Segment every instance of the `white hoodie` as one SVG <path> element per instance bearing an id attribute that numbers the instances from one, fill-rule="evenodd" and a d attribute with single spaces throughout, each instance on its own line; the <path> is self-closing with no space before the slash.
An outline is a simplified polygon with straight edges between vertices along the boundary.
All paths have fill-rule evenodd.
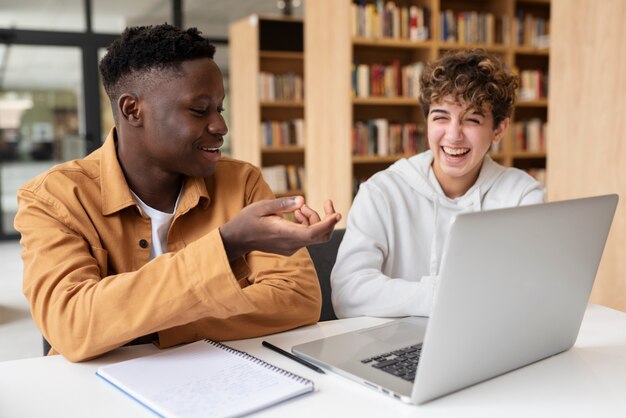
<path id="1" fill-rule="evenodd" d="M 504 167 L 494 162 L 489 156 L 485 156 L 477 182 L 462 196 L 454 199 L 446 197 L 432 170 L 433 152 L 427 151 L 407 159 L 403 159 L 373 176 L 361 185 L 348 215 L 346 232 L 339 249 L 336 263 L 331 274 L 332 300 L 335 313 L 339 318 L 365 315 L 381 317 L 416 316 L 429 316 L 437 288 L 442 253 L 453 218 L 460 213 L 539 203 L 543 202 L 544 190 L 538 182 L 522 170 Z"/>

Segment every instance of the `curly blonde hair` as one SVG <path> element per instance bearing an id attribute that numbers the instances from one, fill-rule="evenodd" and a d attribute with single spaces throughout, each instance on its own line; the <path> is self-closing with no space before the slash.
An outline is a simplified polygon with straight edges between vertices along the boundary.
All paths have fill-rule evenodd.
<path id="1" fill-rule="evenodd" d="M 474 49 L 447 53 L 439 59 L 427 65 L 421 75 L 420 80 L 420 102 L 426 119 L 432 103 L 438 103 L 447 96 L 452 96 L 457 100 L 466 102 L 471 110 L 487 114 L 491 110 L 494 121 L 494 128 L 498 126 L 502 120 L 511 116 L 516 99 L 517 90 L 519 86 L 519 77 L 508 70 L 500 59 L 480 49 Z"/>

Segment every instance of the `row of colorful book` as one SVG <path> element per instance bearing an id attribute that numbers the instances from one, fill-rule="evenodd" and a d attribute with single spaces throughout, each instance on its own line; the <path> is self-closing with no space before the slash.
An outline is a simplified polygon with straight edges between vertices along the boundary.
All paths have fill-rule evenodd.
<path id="1" fill-rule="evenodd" d="M 423 70 L 424 64 L 421 62 L 412 63 L 403 67 L 397 59 L 388 64 L 354 64 L 352 74 L 352 87 L 354 97 L 409 97 L 416 98 L 420 96 L 419 79 Z"/>
<path id="2" fill-rule="evenodd" d="M 272 166 L 266 166 L 261 168 L 263 177 L 275 194 L 284 194 L 292 191 L 298 193 L 302 193 L 305 182 L 305 174 L 304 167 L 300 165 L 274 165 Z"/>
<path id="3" fill-rule="evenodd" d="M 519 100 L 531 100 L 544 99 L 548 97 L 548 75 L 547 71 L 535 70 L 522 70 L 520 73 L 520 81 Z"/>
<path id="4" fill-rule="evenodd" d="M 272 147 L 276 148 L 288 146 L 299 146 L 303 147 L 305 143 L 304 134 L 304 119 L 293 119 L 295 120 L 283 121 L 263 121 L 261 124 L 261 142 L 264 147 Z"/>
<path id="5" fill-rule="evenodd" d="M 422 41 L 429 39 L 430 33 L 430 17 L 431 13 L 428 8 L 405 4 L 400 6 L 395 2 L 378 0 L 372 3 L 361 1 L 352 4 L 351 10 L 352 32 L 352 37 L 381 38 L 389 38 Z"/>
<path id="6" fill-rule="evenodd" d="M 294 73 L 276 74 L 265 72 L 259 72 L 259 99 L 262 101 L 274 101 L 278 100 L 291 101 L 302 101 L 304 97 L 304 85 L 302 76 Z"/>
<path id="7" fill-rule="evenodd" d="M 388 121 L 387 119 L 380 118 L 363 121 L 356 121 L 352 129 L 352 152 L 354 156 L 373 155 L 379 156 L 396 155 L 411 156 L 423 151 L 428 148 L 424 125 L 412 123 L 397 123 Z"/>
<path id="8" fill-rule="evenodd" d="M 465 11 L 458 13 L 448 9 L 442 12 L 440 16 L 440 40 L 446 42 L 465 44 L 506 45 L 510 44 L 511 26 L 509 16 L 497 16 L 489 12 Z"/>
<path id="9" fill-rule="evenodd" d="M 550 30 L 550 20 L 542 17 L 535 16 L 529 13 L 524 13 L 522 9 L 518 9 L 514 22 L 515 46 L 525 46 L 537 48 L 549 48 L 550 40 L 549 34 Z"/>
<path id="10" fill-rule="evenodd" d="M 547 123 L 538 118 L 534 118 L 525 121 L 521 121 L 513 123 L 514 150 L 518 151 L 541 152 L 546 151 L 547 135 Z"/>

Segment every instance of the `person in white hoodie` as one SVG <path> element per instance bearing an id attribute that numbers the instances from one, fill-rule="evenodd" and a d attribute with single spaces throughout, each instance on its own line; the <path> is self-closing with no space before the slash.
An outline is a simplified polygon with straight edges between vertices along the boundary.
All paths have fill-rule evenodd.
<path id="1" fill-rule="evenodd" d="M 538 182 L 522 170 L 502 167 L 487 155 L 491 145 L 501 140 L 509 123 L 515 102 L 519 79 L 507 70 L 499 59 L 480 50 L 452 52 L 425 67 L 420 80 L 420 101 L 426 121 L 429 150 L 407 159 L 401 159 L 387 169 L 377 173 L 361 185 L 348 215 L 346 231 L 331 276 L 333 307 L 338 318 L 367 315 L 380 317 L 429 316 L 435 299 L 443 250 L 453 218 L 460 213 L 539 203 L 544 201 L 544 190 Z"/>

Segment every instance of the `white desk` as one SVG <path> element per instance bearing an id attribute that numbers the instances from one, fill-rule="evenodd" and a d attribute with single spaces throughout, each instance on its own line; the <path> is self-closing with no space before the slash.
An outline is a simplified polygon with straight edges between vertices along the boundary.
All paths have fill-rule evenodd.
<path id="1" fill-rule="evenodd" d="M 232 346 L 313 380 L 316 385 L 316 392 L 284 403 L 256 414 L 265 417 L 326 417 L 347 416 L 370 417 L 401 417 L 405 416 L 448 417 L 626 417 L 626 314 L 600 306 L 591 305 L 587 310 L 577 343 L 572 349 L 564 353 L 420 406 L 407 405 L 375 391 L 333 374 L 322 375 L 261 346 L 261 338 L 229 342 Z M 58 356 L 0 362 L 0 417 L 155 417 L 148 411 L 94 374 L 99 366 L 160 351 L 150 345 L 123 348 L 90 362 L 73 364 Z M 296 344 L 314 339 L 385 322 L 376 318 L 355 318 L 346 320 L 331 321 L 263 338 L 287 349 Z"/>

